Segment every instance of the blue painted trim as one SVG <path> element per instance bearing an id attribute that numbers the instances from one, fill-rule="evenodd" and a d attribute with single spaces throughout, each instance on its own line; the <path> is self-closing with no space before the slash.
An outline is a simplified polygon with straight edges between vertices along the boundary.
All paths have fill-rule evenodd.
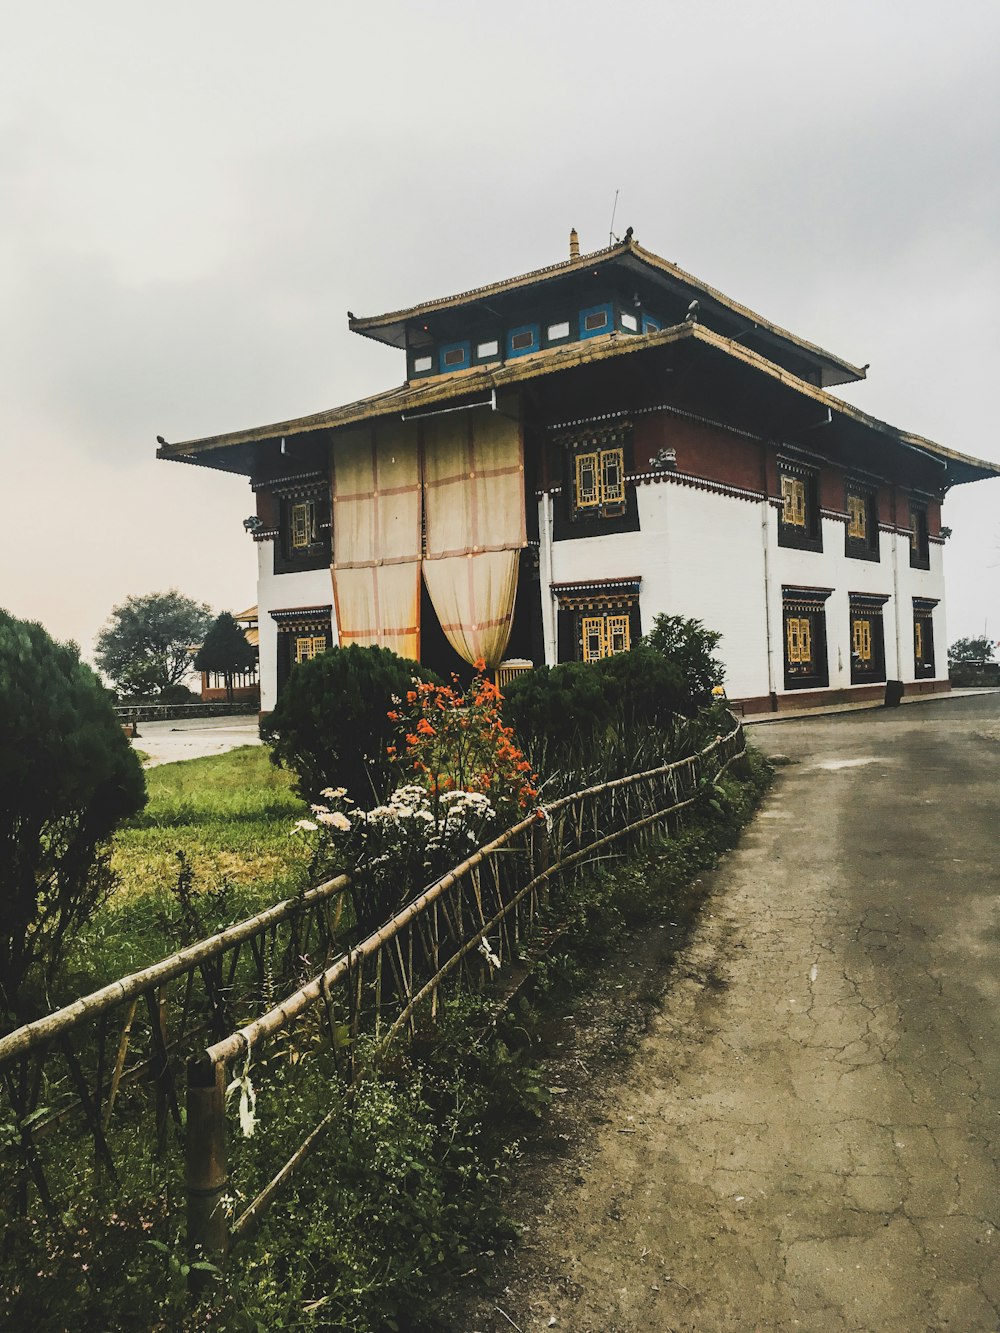
<path id="1" fill-rule="evenodd" d="M 614 313 L 611 303 L 605 303 L 581 310 L 579 317 L 579 335 L 581 340 L 610 333 L 614 330 Z M 602 312 L 607 316 L 605 322 L 600 328 L 586 329 L 586 323 L 587 317 Z"/>
<path id="2" fill-rule="evenodd" d="M 440 346 L 438 357 L 439 372 L 444 373 L 470 368 L 471 363 L 471 345 L 469 340 Z M 462 351 L 462 360 L 446 364 L 446 354 L 454 351 Z"/>
<path id="3" fill-rule="evenodd" d="M 663 328 L 661 321 L 643 312 L 641 324 L 641 330 L 642 334 L 659 331 Z"/>
<path id="4" fill-rule="evenodd" d="M 509 359 L 539 351 L 541 344 L 540 325 L 536 323 L 514 328 L 508 331 L 506 339 L 506 354 Z M 529 332 L 533 339 L 529 346 L 514 349 L 512 343 L 515 336 Z"/>

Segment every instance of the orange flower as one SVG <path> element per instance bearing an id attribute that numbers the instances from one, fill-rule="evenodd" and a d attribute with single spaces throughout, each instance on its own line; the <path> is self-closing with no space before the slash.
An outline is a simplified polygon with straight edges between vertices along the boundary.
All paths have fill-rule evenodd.
<path id="1" fill-rule="evenodd" d="M 431 736 L 436 736 L 435 729 L 426 718 L 421 718 L 418 723 L 416 730 L 418 735 Z"/>

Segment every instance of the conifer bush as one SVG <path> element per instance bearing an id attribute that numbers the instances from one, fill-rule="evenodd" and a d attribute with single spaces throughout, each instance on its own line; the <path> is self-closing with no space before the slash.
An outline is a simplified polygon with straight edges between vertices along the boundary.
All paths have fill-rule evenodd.
<path id="1" fill-rule="evenodd" d="M 81 663 L 76 645 L 56 643 L 39 624 L 18 620 L 0 610 L 0 1026 L 18 1024 L 44 1003 L 73 934 L 110 892 L 114 881 L 108 865 L 107 839 L 123 820 L 140 810 L 146 802 L 144 773 L 115 716 L 109 694 L 89 667 Z"/>

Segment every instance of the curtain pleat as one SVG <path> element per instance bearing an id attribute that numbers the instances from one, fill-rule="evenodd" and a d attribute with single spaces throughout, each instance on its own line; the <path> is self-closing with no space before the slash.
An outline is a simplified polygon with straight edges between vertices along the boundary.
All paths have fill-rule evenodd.
<path id="1" fill-rule="evenodd" d="M 517 585 L 519 553 L 526 540 L 523 451 L 519 423 L 487 409 L 444 416 L 423 422 L 423 471 L 425 518 L 424 582 L 445 634 L 459 656 L 471 663 L 482 658 L 491 668 L 500 662 L 509 640 Z"/>
<path id="2" fill-rule="evenodd" d="M 470 664 L 482 659 L 488 668 L 495 668 L 503 658 L 510 636 L 516 593 L 520 554 L 519 549 L 448 557 L 425 562 L 423 571 L 429 594 L 448 641 L 459 655 Z"/>
<path id="3" fill-rule="evenodd" d="M 421 491 L 417 429 L 409 423 L 380 424 L 338 436 L 333 453 L 332 489 L 333 509 L 333 584 L 340 644 L 381 645 L 415 661 L 419 656 L 419 617 L 421 533 Z"/>

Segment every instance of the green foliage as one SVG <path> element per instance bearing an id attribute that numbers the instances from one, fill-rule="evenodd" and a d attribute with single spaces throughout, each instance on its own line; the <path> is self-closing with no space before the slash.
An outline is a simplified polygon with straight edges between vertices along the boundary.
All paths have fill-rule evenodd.
<path id="1" fill-rule="evenodd" d="M 144 806 L 145 790 L 142 768 L 125 739 L 107 693 L 90 668 L 80 662 L 77 647 L 54 642 L 40 625 L 19 621 L 0 611 L 0 872 L 0 987 L 1 1021 L 20 1018 L 29 1001 L 26 983 L 42 994 L 51 983 L 71 935 L 109 892 L 112 883 L 105 842 L 120 822 Z"/>
<path id="2" fill-rule="evenodd" d="M 194 659 L 194 668 L 199 671 L 219 673 L 224 676 L 228 700 L 232 700 L 232 675 L 252 670 L 257 659 L 257 653 L 247 640 L 244 632 L 230 613 L 223 611 L 215 620 L 209 628 L 204 640 Z"/>
<path id="3" fill-rule="evenodd" d="M 130 596 L 121 605 L 114 607 L 108 621 L 96 638 L 95 660 L 121 693 L 128 696 L 147 696 L 160 694 L 165 688 L 180 681 L 191 665 L 190 647 L 202 640 L 211 621 L 211 610 L 206 604 L 199 604 L 174 589 L 164 593 Z"/>
<path id="4" fill-rule="evenodd" d="M 161 691 L 157 703 L 169 705 L 185 705 L 201 703 L 200 696 L 185 685 L 178 683 L 167 687 Z"/>
<path id="5" fill-rule="evenodd" d="M 996 644 L 984 636 L 977 638 L 961 638 L 955 641 L 948 650 L 949 661 L 956 662 L 975 662 L 980 663 L 993 661 Z"/>
<path id="6" fill-rule="evenodd" d="M 261 735 L 272 747 L 272 760 L 297 774 L 297 789 L 306 800 L 316 801 L 324 788 L 343 786 L 361 806 L 371 804 L 371 798 L 382 799 L 392 787 L 391 766 L 386 748 L 396 739 L 394 725 L 387 716 L 412 688 L 413 680 L 438 681 L 430 672 L 384 648 L 351 646 L 332 649 L 294 668 L 273 712 L 261 724 Z"/>
<path id="7" fill-rule="evenodd" d="M 220 1276 L 203 1266 L 209 1285 L 204 1301 L 193 1307 L 184 1291 L 192 1259 L 185 1253 L 177 1153 L 164 1170 L 150 1137 L 138 1134 L 116 1182 L 94 1177 L 87 1154 L 69 1155 L 59 1165 L 81 1183 L 62 1217 L 8 1221 L 0 1251 L 0 1326 L 51 1331 L 79 1328 L 269 1329 L 426 1330 L 443 1327 L 448 1317 L 442 1299 L 451 1284 L 514 1235 L 502 1212 L 505 1190 L 519 1169 L 519 1138 L 546 1115 L 552 1080 L 537 1060 L 541 1016 L 523 995 L 515 1012 L 496 1014 L 485 997 L 463 994 L 442 1002 L 435 1027 L 419 1028 L 410 1047 L 378 1071 L 370 1065 L 371 1045 L 363 1038 L 356 1055 L 367 1074 L 346 1094 L 335 1075 L 324 1015 L 267 1048 L 252 1068 L 259 1124 L 251 1140 L 234 1133 L 229 1144 L 234 1182 L 246 1187 L 269 1178 L 318 1120 L 334 1107 L 338 1111 L 253 1240 L 237 1250 Z M 562 881 L 557 911 L 571 923 L 566 945 L 538 969 L 535 990 L 558 1016 L 566 1013 L 567 992 L 608 981 L 595 966 L 644 921 L 693 917 L 704 893 L 697 876 L 732 845 L 770 777 L 766 762 L 753 752 L 705 789 L 683 826 L 647 850 L 618 861 L 612 874 L 592 868 Z M 193 761 L 152 771 L 171 788 L 160 795 L 192 818 L 194 795 L 179 781 L 184 772 L 215 761 Z M 223 774 L 218 767 L 206 779 L 222 802 Z"/>
<path id="8" fill-rule="evenodd" d="M 652 630 L 644 637 L 643 642 L 677 668 L 682 676 L 687 694 L 685 712 L 704 705 L 709 701 L 713 688 L 723 683 L 724 667 L 713 654 L 722 638 L 720 633 L 706 629 L 700 620 L 660 613 L 655 617 Z"/>
<path id="9" fill-rule="evenodd" d="M 288 832 L 292 822 L 306 812 L 302 802 L 291 791 L 291 776 L 271 764 L 264 746 L 248 746 L 220 755 L 156 766 L 147 771 L 148 805 L 113 836 L 111 860 L 117 886 L 111 899 L 78 933 L 67 960 L 77 995 L 172 953 L 182 941 L 177 929 L 166 930 L 165 922 L 177 919 L 177 880 L 182 856 L 205 934 L 210 934 L 301 890 L 310 872 L 311 849 Z"/>
<path id="10" fill-rule="evenodd" d="M 663 761 L 678 754 L 677 718 L 687 698 L 684 682 L 676 666 L 648 647 L 640 643 L 631 651 L 594 663 L 573 662 L 529 671 L 515 678 L 506 689 L 503 711 L 550 792 L 554 784 L 565 790 L 597 780 L 613 778 Z M 682 744 L 690 744 L 691 738 L 685 734 Z"/>

